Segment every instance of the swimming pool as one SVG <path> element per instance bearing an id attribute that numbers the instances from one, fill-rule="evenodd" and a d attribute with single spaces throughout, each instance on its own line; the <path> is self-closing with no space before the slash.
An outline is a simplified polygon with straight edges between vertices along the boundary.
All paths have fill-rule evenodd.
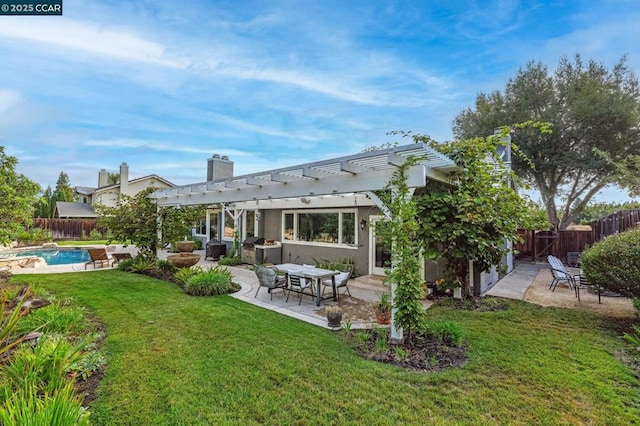
<path id="1" fill-rule="evenodd" d="M 48 265 L 62 265 L 86 262 L 90 260 L 87 249 L 41 249 L 21 251 L 13 253 L 16 257 L 35 256 L 43 258 Z"/>

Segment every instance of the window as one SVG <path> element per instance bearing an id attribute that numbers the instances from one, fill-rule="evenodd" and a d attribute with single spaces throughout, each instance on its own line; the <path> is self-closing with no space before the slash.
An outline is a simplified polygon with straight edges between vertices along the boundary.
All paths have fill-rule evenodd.
<path id="1" fill-rule="evenodd" d="M 206 217 L 201 219 L 200 220 L 196 225 L 195 228 L 195 234 L 198 235 L 206 235 Z"/>
<path id="2" fill-rule="evenodd" d="M 352 245 L 356 244 L 356 213 L 352 210 L 301 210 L 297 211 L 287 211 L 283 212 L 283 240 L 300 242 L 321 244 Z"/>
<path id="3" fill-rule="evenodd" d="M 246 212 L 246 237 L 255 237 L 256 235 L 256 211 L 254 210 L 249 210 L 247 211 Z"/>
<path id="4" fill-rule="evenodd" d="M 227 238 L 232 239 L 234 235 L 234 222 L 233 218 L 230 214 L 225 211 L 224 214 L 224 227 L 223 234 L 224 238 Z"/>
<path id="5" fill-rule="evenodd" d="M 220 216 L 220 212 L 212 212 L 210 215 L 210 219 L 209 238 L 212 239 L 219 239 L 218 232 L 219 227 L 218 226 L 218 221 Z"/>

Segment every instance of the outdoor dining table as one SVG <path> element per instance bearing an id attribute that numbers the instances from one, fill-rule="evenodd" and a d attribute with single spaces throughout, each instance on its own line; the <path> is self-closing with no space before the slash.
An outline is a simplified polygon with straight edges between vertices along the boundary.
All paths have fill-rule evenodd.
<path id="1" fill-rule="evenodd" d="M 274 265 L 279 271 L 285 272 L 286 275 L 292 274 L 311 279 L 315 279 L 317 284 L 316 301 L 316 305 L 320 307 L 321 300 L 324 300 L 319 296 L 321 295 L 322 279 L 331 278 L 332 282 L 333 296 L 333 300 L 337 301 L 336 293 L 335 276 L 339 274 L 339 271 L 323 269 L 311 266 L 308 266 L 290 263 L 287 263 Z"/>

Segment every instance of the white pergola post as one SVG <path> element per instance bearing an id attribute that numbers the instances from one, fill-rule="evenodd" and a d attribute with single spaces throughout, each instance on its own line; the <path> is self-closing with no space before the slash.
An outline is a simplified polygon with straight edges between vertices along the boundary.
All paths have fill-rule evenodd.
<path id="1" fill-rule="evenodd" d="M 396 289 L 397 289 L 397 283 L 393 281 L 390 284 L 390 295 L 392 307 L 391 314 L 391 334 L 390 338 L 393 343 L 398 343 L 402 341 L 403 337 L 403 330 L 401 327 L 397 327 L 395 323 L 395 318 L 397 310 L 394 302 Z M 386 220 L 390 221 L 395 220 L 390 210 L 384 203 L 375 193 L 368 191 L 367 194 L 385 216 Z M 394 253 L 395 255 L 396 242 L 392 240 L 392 248 L 391 246 L 392 257 L 391 272 L 395 269 Z"/>
<path id="2" fill-rule="evenodd" d="M 157 216 L 156 220 L 157 224 L 157 236 L 158 244 L 156 247 L 156 257 L 159 257 L 160 251 L 161 250 L 162 232 L 161 225 L 162 227 L 162 221 L 160 215 L 161 206 L 157 204 L 156 206 L 157 210 Z"/>

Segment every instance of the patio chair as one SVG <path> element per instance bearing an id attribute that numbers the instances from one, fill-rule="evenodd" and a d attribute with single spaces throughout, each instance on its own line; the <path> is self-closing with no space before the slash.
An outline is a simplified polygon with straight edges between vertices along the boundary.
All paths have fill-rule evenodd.
<path id="1" fill-rule="evenodd" d="M 278 288 L 282 288 L 284 294 L 286 287 L 286 281 L 284 277 L 280 277 L 277 273 L 277 269 L 258 265 L 255 265 L 256 269 L 255 270 L 256 276 L 258 277 L 259 285 L 254 297 L 255 299 L 259 291 L 262 287 L 267 287 L 270 295 L 270 299 L 272 300 L 273 290 Z"/>
<path id="2" fill-rule="evenodd" d="M 559 282 L 566 282 L 570 289 L 576 290 L 577 281 L 581 275 L 571 275 L 566 269 L 563 263 L 556 256 L 549 255 L 547 259 L 549 264 L 553 279 L 549 287 L 554 292 L 556 287 Z"/>
<path id="3" fill-rule="evenodd" d="M 105 248 L 88 248 L 87 250 L 90 257 L 89 261 L 85 263 L 85 270 L 89 264 L 93 264 L 94 270 L 98 262 L 103 268 L 105 264 L 109 266 L 110 259 Z"/>
<path id="4" fill-rule="evenodd" d="M 293 291 L 299 294 L 299 306 L 301 303 L 303 293 L 304 294 L 308 294 L 304 291 L 309 288 L 312 299 L 315 298 L 312 282 L 305 277 L 290 273 L 288 275 L 289 281 L 288 292 L 286 301 L 288 302 L 290 294 Z"/>
<path id="5" fill-rule="evenodd" d="M 601 300 L 602 288 L 599 286 L 589 283 L 583 275 L 579 275 L 575 283 L 575 290 L 579 303 L 580 301 L 580 289 L 587 289 L 593 288 L 597 291 L 598 297 L 598 304 L 601 304 Z"/>
<path id="6" fill-rule="evenodd" d="M 348 285 L 348 281 L 353 273 L 354 265 L 348 264 L 343 267 L 341 272 L 335 276 L 336 297 L 339 301 L 340 288 L 343 287 L 346 289 L 346 293 L 351 297 L 350 291 Z M 332 287 L 332 279 L 326 279 L 322 281 L 323 286 L 322 295 L 324 295 L 324 292 L 327 287 Z"/>
<path id="7" fill-rule="evenodd" d="M 132 257 L 130 253 L 112 253 L 113 260 L 111 264 L 111 266 L 113 266 L 123 260 L 130 259 L 132 259 Z"/>

